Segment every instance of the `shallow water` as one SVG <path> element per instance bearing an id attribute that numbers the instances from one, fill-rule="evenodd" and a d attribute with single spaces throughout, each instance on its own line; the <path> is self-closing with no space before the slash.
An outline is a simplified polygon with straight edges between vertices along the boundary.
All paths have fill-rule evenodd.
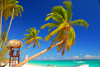
<path id="1" fill-rule="evenodd" d="M 90 67 L 100 67 L 100 60 L 76 60 L 72 61 L 74 60 L 71 60 L 67 61 L 69 60 L 61 61 L 55 60 L 57 61 L 31 61 L 27 62 L 30 64 L 39 65 L 46 67 L 49 67 L 46 65 L 50 64 L 48 65 L 56 65 L 54 66 L 48 66 L 51 67 L 64 67 L 62 66 L 68 67 L 78 65 L 84 64 L 88 64 L 89 66 Z"/>

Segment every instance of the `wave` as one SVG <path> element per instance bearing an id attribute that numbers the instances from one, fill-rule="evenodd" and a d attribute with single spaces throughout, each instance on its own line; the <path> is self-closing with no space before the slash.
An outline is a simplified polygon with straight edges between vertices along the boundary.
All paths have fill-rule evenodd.
<path id="1" fill-rule="evenodd" d="M 85 61 L 80 61 L 78 62 L 74 61 L 72 62 L 79 63 L 85 63 Z"/>

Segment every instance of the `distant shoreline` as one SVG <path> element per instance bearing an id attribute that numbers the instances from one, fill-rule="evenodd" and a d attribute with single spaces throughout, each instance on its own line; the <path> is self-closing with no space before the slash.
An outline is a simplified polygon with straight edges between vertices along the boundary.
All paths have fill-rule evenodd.
<path id="1" fill-rule="evenodd" d="M 33 61 L 74 61 L 72 60 L 30 60 Z M 83 59 L 86 60 L 100 60 L 100 59 Z M 82 59 L 75 59 L 73 60 L 79 61 L 80 60 L 84 60 Z M 21 62 L 22 62 L 22 61 L 21 60 Z"/>

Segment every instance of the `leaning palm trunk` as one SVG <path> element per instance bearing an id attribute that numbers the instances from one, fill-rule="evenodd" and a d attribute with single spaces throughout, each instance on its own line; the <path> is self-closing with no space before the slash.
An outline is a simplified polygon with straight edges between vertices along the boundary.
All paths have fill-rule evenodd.
<path id="1" fill-rule="evenodd" d="M 13 18 L 14 12 L 14 7 L 13 9 L 12 15 L 11 19 L 8 29 L 4 42 L 4 44 L 3 44 L 1 52 L 4 50 L 4 45 L 5 47 L 7 37 L 10 29 Z M 1 53 L 1 57 L 2 59 L 2 55 Z"/>
<path id="2" fill-rule="evenodd" d="M 31 45 L 23 51 L 19 54 L 21 54 L 25 52 L 27 50 L 32 46 L 34 45 L 34 43 Z"/>
<path id="3" fill-rule="evenodd" d="M 29 61 L 45 53 L 50 50 L 54 47 L 60 45 L 62 43 L 63 43 L 64 40 L 61 41 L 53 45 L 42 51 L 34 55 L 27 59 L 22 62 L 21 62 L 15 66 L 13 67 L 19 67 Z"/>
<path id="4" fill-rule="evenodd" d="M 3 0 L 1 0 L 1 16 L 0 27 L 0 38 L 1 40 L 1 36 L 2 26 L 2 18 L 3 8 L 2 10 L 3 6 Z M 0 58 L 3 58 L 2 57 L 2 52 L 0 50 Z M 2 41 L 0 44 L 0 48 L 1 50 Z M 1 59 L 0 60 L 0 67 L 1 65 Z"/>

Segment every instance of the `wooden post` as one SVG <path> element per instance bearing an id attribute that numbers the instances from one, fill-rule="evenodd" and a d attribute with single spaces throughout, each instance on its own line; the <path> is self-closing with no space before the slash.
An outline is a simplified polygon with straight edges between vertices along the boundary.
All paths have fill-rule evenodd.
<path id="1" fill-rule="evenodd" d="M 9 66 L 10 67 L 11 60 L 11 56 L 10 55 Z"/>
<path id="2" fill-rule="evenodd" d="M 18 59 L 18 64 L 20 60 L 20 46 L 19 48 L 19 52 Z"/>

